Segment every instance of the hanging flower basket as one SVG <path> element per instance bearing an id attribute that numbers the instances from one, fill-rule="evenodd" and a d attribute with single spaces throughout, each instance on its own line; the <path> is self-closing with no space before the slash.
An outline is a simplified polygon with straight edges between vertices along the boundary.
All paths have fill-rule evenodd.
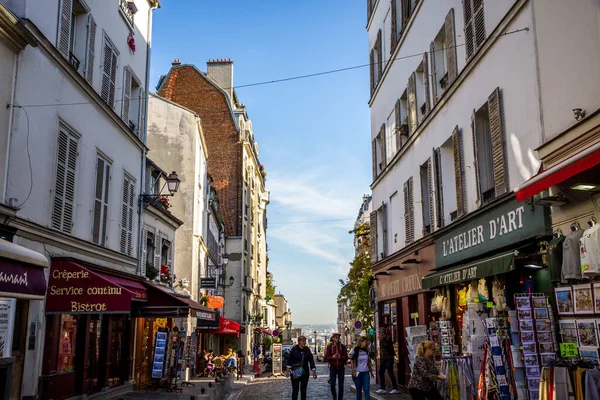
<path id="1" fill-rule="evenodd" d="M 162 264 L 160 270 L 160 282 L 170 285 L 172 284 L 172 280 L 171 269 L 169 265 L 166 265 Z"/>

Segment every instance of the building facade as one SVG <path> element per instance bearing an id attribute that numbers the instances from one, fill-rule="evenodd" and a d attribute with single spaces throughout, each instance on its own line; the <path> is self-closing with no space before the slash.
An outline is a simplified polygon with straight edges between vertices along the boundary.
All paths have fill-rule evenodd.
<path id="1" fill-rule="evenodd" d="M 213 184 L 219 195 L 226 236 L 225 247 L 228 259 L 227 276 L 234 276 L 233 280 L 226 290 L 225 312 L 227 316 L 241 324 L 243 332 L 240 339 L 240 347 L 245 354 L 250 355 L 253 339 L 252 330 L 266 303 L 266 207 L 270 199 L 265 186 L 266 173 L 259 161 L 257 144 L 253 134 L 251 121 L 248 117 L 245 106 L 239 102 L 233 86 L 233 62 L 229 60 L 212 60 L 207 63 L 207 71 L 203 72 L 193 65 L 186 65 L 176 60 L 168 73 L 161 78 L 157 89 L 159 96 L 182 105 L 198 114 L 201 119 L 208 151 L 208 170 L 213 179 Z"/>
<path id="2" fill-rule="evenodd" d="M 287 300 L 284 295 L 280 294 L 275 294 L 274 301 L 277 306 L 276 313 L 276 324 L 282 344 L 292 344 L 292 321 L 291 317 L 292 313 Z"/>

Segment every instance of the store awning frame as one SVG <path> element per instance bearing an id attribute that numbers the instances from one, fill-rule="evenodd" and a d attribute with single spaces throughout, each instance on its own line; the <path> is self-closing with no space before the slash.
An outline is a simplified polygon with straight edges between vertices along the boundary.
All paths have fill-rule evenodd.
<path id="1" fill-rule="evenodd" d="M 599 142 L 544 171 L 540 172 L 528 180 L 519 187 L 514 190 L 518 201 L 523 201 L 528 199 L 547 189 L 594 167 L 600 163 L 600 142 Z"/>
<path id="2" fill-rule="evenodd" d="M 422 278 L 422 288 L 425 290 L 447 285 L 470 281 L 510 272 L 515 270 L 515 251 L 511 251 L 464 265 L 459 266 L 432 273 Z"/>
<path id="3" fill-rule="evenodd" d="M 156 285 L 145 283 L 148 290 L 148 300 L 147 304 L 140 307 L 139 312 L 140 316 L 145 317 L 176 318 L 184 318 L 189 315 L 196 316 L 197 313 L 209 313 L 214 314 L 214 310 L 202 306 L 195 301 L 187 297 L 183 297 L 173 293 L 170 293 Z"/>

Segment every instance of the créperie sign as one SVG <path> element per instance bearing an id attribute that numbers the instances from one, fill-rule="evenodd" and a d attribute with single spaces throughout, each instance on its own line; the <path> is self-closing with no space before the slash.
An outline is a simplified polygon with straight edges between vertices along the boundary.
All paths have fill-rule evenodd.
<path id="1" fill-rule="evenodd" d="M 534 206 L 520 203 L 513 199 L 492 209 L 488 212 L 457 226 L 457 228 L 442 236 L 436 240 L 436 267 L 441 267 L 459 262 L 488 252 L 496 249 L 500 249 L 527 239 L 545 235 L 550 233 L 550 226 L 549 214 L 545 208 L 540 206 Z"/>

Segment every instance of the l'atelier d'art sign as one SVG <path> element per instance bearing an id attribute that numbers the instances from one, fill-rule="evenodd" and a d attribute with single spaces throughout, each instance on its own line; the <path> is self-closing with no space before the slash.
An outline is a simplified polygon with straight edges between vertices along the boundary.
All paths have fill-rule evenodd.
<path id="1" fill-rule="evenodd" d="M 53 264 L 50 275 L 46 305 L 46 313 L 128 313 L 131 308 L 132 293 L 107 279 L 74 263 L 65 262 Z"/>
<path id="2" fill-rule="evenodd" d="M 488 212 L 468 221 L 436 240 L 436 266 L 441 267 L 459 262 L 463 260 L 483 254 L 493 250 L 502 248 L 529 238 L 550 234 L 550 220 L 548 211 L 542 206 L 533 206 L 518 202 L 513 199 L 492 209 Z"/>

